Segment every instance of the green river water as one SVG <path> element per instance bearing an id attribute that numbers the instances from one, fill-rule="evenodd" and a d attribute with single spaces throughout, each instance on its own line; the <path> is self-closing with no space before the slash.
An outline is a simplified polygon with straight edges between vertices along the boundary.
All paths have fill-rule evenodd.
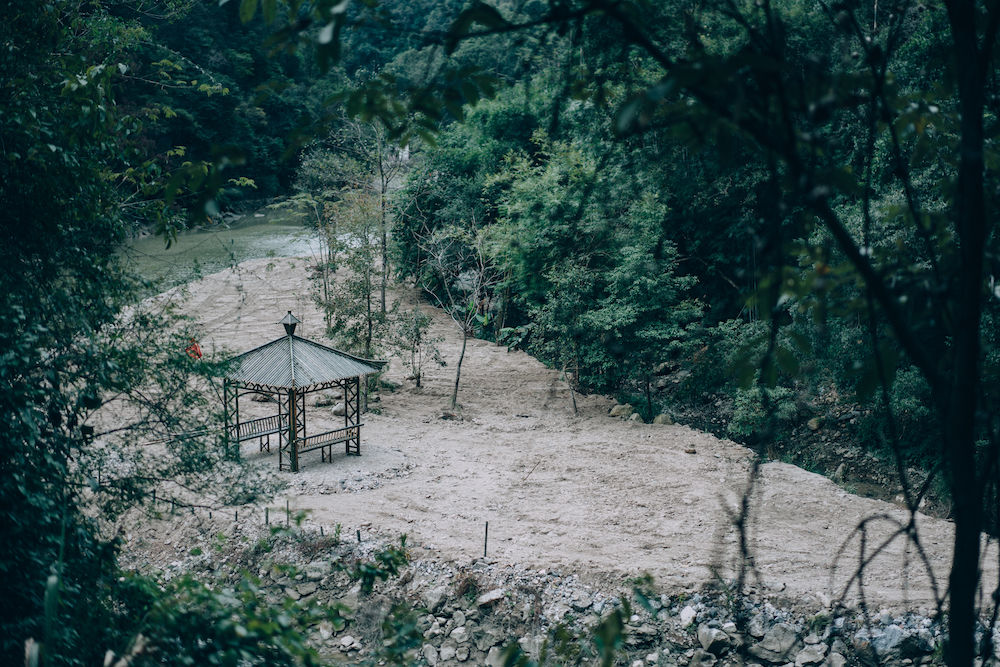
<path id="1" fill-rule="evenodd" d="M 123 251 L 133 268 L 143 277 L 154 282 L 158 289 L 164 289 L 211 274 L 246 260 L 273 257 L 318 255 L 319 251 L 319 239 L 313 229 L 285 220 L 271 220 L 269 216 L 251 214 L 230 225 L 180 233 L 170 248 L 166 248 L 163 237 L 149 236 L 132 240 Z"/>

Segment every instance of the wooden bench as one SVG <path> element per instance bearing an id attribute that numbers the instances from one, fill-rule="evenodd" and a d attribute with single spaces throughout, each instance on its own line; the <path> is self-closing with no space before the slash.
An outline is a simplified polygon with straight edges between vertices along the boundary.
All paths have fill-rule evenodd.
<path id="1" fill-rule="evenodd" d="M 357 424 L 314 435 L 299 439 L 297 443 L 297 450 L 299 454 L 319 449 L 321 453 L 322 462 L 332 461 L 332 446 L 341 442 L 345 443 L 345 454 L 360 455 L 360 429 L 363 424 Z"/>
<path id="2" fill-rule="evenodd" d="M 259 438 L 259 451 L 265 451 L 270 452 L 270 436 L 287 430 L 287 416 L 283 414 L 278 414 L 237 423 L 236 427 L 231 427 L 230 437 L 238 442 Z"/>

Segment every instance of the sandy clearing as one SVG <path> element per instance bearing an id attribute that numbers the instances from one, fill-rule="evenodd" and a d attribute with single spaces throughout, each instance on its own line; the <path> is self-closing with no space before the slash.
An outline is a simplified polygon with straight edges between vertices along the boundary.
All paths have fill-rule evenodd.
<path id="1" fill-rule="evenodd" d="M 588 579 L 618 581 L 647 571 L 668 588 L 694 588 L 712 579 L 712 565 L 730 577 L 735 538 L 724 508 L 734 504 L 744 488 L 751 458 L 745 447 L 684 427 L 623 422 L 605 416 L 613 401 L 603 396 L 578 397 L 579 415 L 572 414 L 568 388 L 559 375 L 528 355 L 478 340 L 469 341 L 459 396 L 464 421 L 443 420 L 461 340 L 454 324 L 440 311 L 424 306 L 434 317 L 433 332 L 446 338 L 440 347 L 450 365 L 426 370 L 424 389 L 415 390 L 397 359 L 387 375 L 404 387 L 383 397 L 381 414 L 366 414 L 361 457 L 336 456 L 332 463 L 320 463 L 318 451 L 305 455 L 300 474 L 285 473 L 292 507 L 311 511 L 311 521 L 331 526 L 338 523 L 348 532 L 365 522 L 382 531 L 405 533 L 419 544 L 460 561 L 482 555 L 485 522 L 489 521 L 489 558 L 576 573 Z M 890 521 L 906 521 L 906 515 L 893 505 L 848 494 L 827 479 L 785 463 L 763 465 L 752 532 L 755 561 L 766 588 L 796 598 L 829 599 L 840 592 L 858 556 L 857 535 L 838 559 L 838 551 L 864 517 L 878 515 L 888 518 L 872 524 L 867 543 L 873 544 L 890 530 Z M 242 352 L 283 334 L 276 322 L 289 308 L 303 321 L 297 333 L 322 340 L 322 319 L 312 300 L 306 259 L 253 260 L 165 294 L 188 297 L 183 309 L 196 318 L 203 349 Z M 912 551 L 898 539 L 869 567 L 866 577 L 866 594 L 881 605 L 915 608 L 932 606 L 932 589 Z M 950 563 L 951 523 L 920 516 L 922 542 L 941 586 Z M 329 408 L 310 408 L 307 427 L 313 433 L 337 426 Z M 274 407 L 253 403 L 248 410 L 268 414 Z M 246 444 L 244 457 L 269 456 Z M 414 294 L 402 291 L 395 295 L 414 304 Z M 995 558 L 990 558 L 989 581 L 996 578 Z"/>

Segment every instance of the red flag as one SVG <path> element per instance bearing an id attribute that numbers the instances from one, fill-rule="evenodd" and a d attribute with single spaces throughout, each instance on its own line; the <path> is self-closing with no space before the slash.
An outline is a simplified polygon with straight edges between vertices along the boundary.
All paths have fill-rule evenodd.
<path id="1" fill-rule="evenodd" d="M 201 359 L 203 355 L 200 347 L 194 338 L 190 338 L 191 343 L 185 350 L 189 356 L 193 359 Z"/>

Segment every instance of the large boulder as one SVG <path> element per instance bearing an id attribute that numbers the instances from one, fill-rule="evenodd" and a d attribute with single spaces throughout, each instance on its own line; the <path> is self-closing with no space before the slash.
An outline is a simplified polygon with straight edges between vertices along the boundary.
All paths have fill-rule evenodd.
<path id="1" fill-rule="evenodd" d="M 845 667 L 847 663 L 846 658 L 841 654 L 837 652 L 832 652 L 825 660 L 823 667 Z"/>
<path id="2" fill-rule="evenodd" d="M 702 624 L 698 629 L 697 635 L 703 649 L 716 656 L 720 656 L 730 648 L 731 644 L 731 640 L 728 634 L 719 628 L 711 627 L 706 624 Z"/>
<path id="3" fill-rule="evenodd" d="M 717 657 L 708 652 L 698 648 L 694 653 L 689 662 L 689 667 L 714 667 L 717 661 Z"/>
<path id="4" fill-rule="evenodd" d="M 903 631 L 898 625 L 892 624 L 885 628 L 883 632 L 874 636 L 871 642 L 874 648 L 880 656 L 885 656 L 891 652 L 895 652 L 903 641 L 905 636 Z"/>
<path id="5" fill-rule="evenodd" d="M 761 641 L 749 648 L 750 654 L 762 660 L 772 663 L 784 664 L 792 661 L 795 654 L 801 643 L 795 630 L 792 626 L 784 623 L 778 623 L 771 627 L 766 633 Z"/>
<path id="6" fill-rule="evenodd" d="M 456 646 L 454 642 L 446 641 L 441 645 L 439 655 L 441 662 L 447 662 L 456 656 Z"/>
<path id="7" fill-rule="evenodd" d="M 489 649 L 486 660 L 486 665 L 489 667 L 503 667 L 505 663 L 503 656 L 503 649 L 499 646 L 495 646 Z"/>
<path id="8" fill-rule="evenodd" d="M 810 644 L 797 653 L 795 660 L 795 667 L 803 667 L 807 665 L 816 665 L 824 662 L 827 648 L 825 644 Z"/>
<path id="9" fill-rule="evenodd" d="M 627 418 L 634 413 L 634 409 L 631 405 L 625 404 L 617 404 L 610 409 L 609 416 L 615 418 Z"/>
<path id="10" fill-rule="evenodd" d="M 447 585 L 441 585 L 425 591 L 422 596 L 422 602 L 427 611 L 433 614 L 439 610 L 447 598 L 448 590 Z"/>
<path id="11" fill-rule="evenodd" d="M 490 651 L 490 648 L 500 643 L 504 639 L 504 634 L 493 624 L 489 622 L 485 622 L 474 635 L 475 644 L 477 649 L 484 652 Z"/>
<path id="12" fill-rule="evenodd" d="M 479 596 L 476 601 L 476 605 L 483 607 L 492 605 L 505 598 L 505 589 L 499 588 L 487 592 Z"/>
<path id="13" fill-rule="evenodd" d="M 899 647 L 900 656 L 903 658 L 915 658 L 930 654 L 934 652 L 936 643 L 933 636 L 928 630 L 921 628 L 917 634 L 912 634 L 904 638 Z"/>

